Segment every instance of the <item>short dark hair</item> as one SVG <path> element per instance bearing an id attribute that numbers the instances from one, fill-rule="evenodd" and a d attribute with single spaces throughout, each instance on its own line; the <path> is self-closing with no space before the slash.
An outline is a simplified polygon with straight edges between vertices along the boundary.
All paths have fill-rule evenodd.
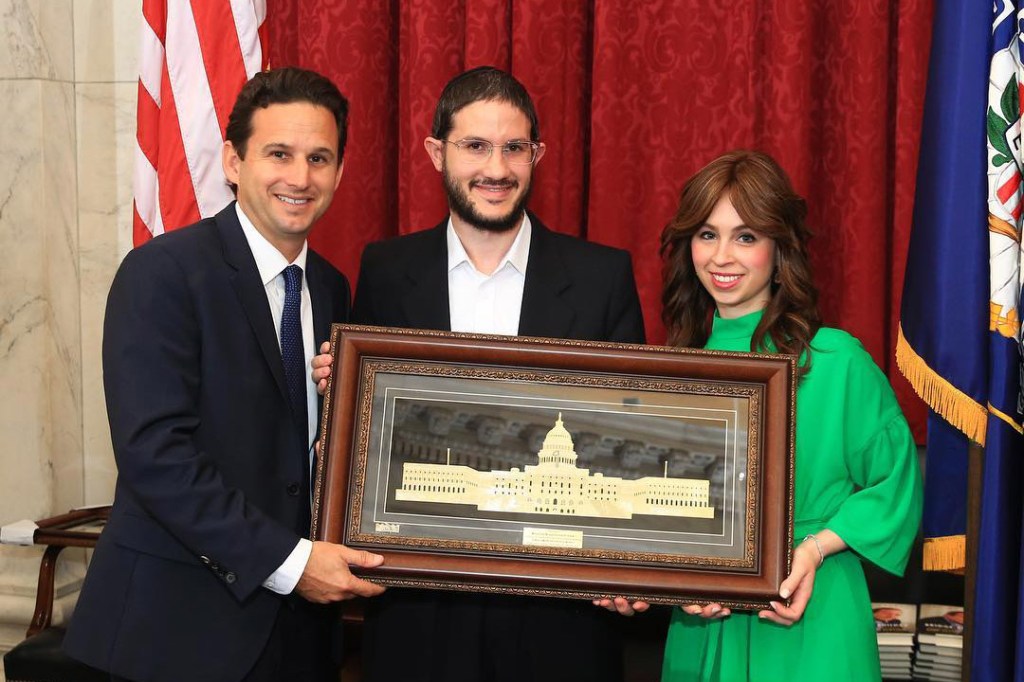
<path id="1" fill-rule="evenodd" d="M 338 162 L 342 160 L 347 137 L 348 102 L 331 80 L 316 72 L 295 67 L 285 67 L 257 73 L 243 86 L 230 113 L 225 135 L 227 140 L 231 142 L 239 157 L 244 159 L 248 141 L 252 134 L 252 118 L 257 108 L 266 108 L 273 104 L 284 104 L 305 102 L 326 108 L 334 116 L 338 131 Z"/>
<path id="2" fill-rule="evenodd" d="M 510 74 L 492 66 L 481 66 L 461 73 L 448 82 L 441 94 L 434 115 L 432 130 L 432 136 L 437 139 L 445 139 L 453 127 L 452 119 L 459 110 L 477 101 L 496 101 L 508 103 L 522 111 L 528 118 L 530 125 L 530 139 L 535 142 L 539 140 L 540 132 L 534 104 L 525 87 Z"/>

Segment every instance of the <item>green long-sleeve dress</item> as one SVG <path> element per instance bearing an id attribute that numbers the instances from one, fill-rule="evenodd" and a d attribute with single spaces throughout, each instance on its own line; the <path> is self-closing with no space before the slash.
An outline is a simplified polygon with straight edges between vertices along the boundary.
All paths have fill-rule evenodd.
<path id="1" fill-rule="evenodd" d="M 795 543 L 799 543 L 806 535 L 827 528 L 839 535 L 850 549 L 828 557 L 817 572 L 812 596 L 802 619 L 789 628 L 759 619 L 754 612 L 736 611 L 722 620 L 707 620 L 675 608 L 668 633 L 662 681 L 743 682 L 801 681 L 860 682 L 880 681 L 880 666 L 872 615 L 861 560 L 867 560 L 892 573 L 901 575 L 920 521 L 922 505 L 921 481 L 913 439 L 887 380 L 857 340 L 839 329 L 821 328 L 811 343 L 811 370 L 797 383 L 795 473 Z M 707 349 L 749 352 L 751 338 L 762 311 L 734 319 L 715 318 Z"/>

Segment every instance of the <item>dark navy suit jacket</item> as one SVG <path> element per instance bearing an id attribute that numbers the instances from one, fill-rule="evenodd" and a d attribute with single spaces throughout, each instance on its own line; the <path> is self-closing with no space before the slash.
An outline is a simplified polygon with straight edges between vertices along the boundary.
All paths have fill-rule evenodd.
<path id="1" fill-rule="evenodd" d="M 297 423 L 290 412 L 280 348 L 263 284 L 232 204 L 214 217 L 156 238 L 128 254 L 114 279 L 107 303 L 103 343 L 104 386 L 118 477 L 112 514 L 96 550 L 65 641 L 67 652 L 91 665 L 136 680 L 229 680 L 242 678 L 263 649 L 279 608 L 287 600 L 260 586 L 296 546 L 307 498 L 301 494 L 302 466 L 307 450 L 307 425 Z M 310 250 L 305 274 L 312 302 L 316 345 L 327 338 L 330 323 L 348 319 L 349 287 L 343 275 Z"/>

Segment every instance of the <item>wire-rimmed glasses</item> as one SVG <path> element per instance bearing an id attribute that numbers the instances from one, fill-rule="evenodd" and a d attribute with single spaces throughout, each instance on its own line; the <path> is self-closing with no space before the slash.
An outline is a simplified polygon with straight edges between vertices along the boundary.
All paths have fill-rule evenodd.
<path id="1" fill-rule="evenodd" d="M 496 145 L 486 140 L 471 138 L 456 141 L 448 140 L 442 140 L 440 142 L 454 146 L 462 159 L 467 162 L 481 164 L 489 160 L 495 146 L 500 147 L 504 158 L 509 164 L 520 165 L 531 165 L 536 159 L 540 146 L 537 142 L 517 140 L 507 142 L 501 145 Z"/>

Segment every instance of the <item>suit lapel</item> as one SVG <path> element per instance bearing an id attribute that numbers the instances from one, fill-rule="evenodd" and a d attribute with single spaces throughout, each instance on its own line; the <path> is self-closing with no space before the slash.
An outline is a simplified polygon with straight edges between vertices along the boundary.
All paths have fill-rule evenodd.
<path id="1" fill-rule="evenodd" d="M 320 344 L 329 339 L 331 323 L 335 321 L 343 322 L 348 320 L 332 320 L 329 311 L 333 309 L 330 299 L 330 293 L 322 275 L 320 264 L 316 259 L 316 255 L 311 250 L 307 255 L 306 280 L 310 295 L 312 309 L 314 340 L 314 354 L 319 354 Z M 318 415 L 323 414 L 323 396 L 317 394 L 317 407 Z M 316 422 L 316 428 L 319 435 L 320 423 L 319 417 Z"/>
<path id="2" fill-rule="evenodd" d="M 235 203 L 233 202 L 215 217 L 224 249 L 225 262 L 235 271 L 230 278 L 242 307 L 256 337 L 258 344 L 283 397 L 288 397 L 277 333 L 274 326 L 265 290 L 251 252 L 235 212 Z"/>
<path id="3" fill-rule="evenodd" d="M 330 319 L 330 312 L 333 308 L 328 289 L 324 283 L 319 263 L 315 258 L 314 254 L 310 251 L 307 255 L 307 263 L 306 280 L 309 290 L 312 307 L 314 342 L 314 352 L 319 354 L 319 347 L 329 336 L 331 323 L 337 320 Z"/>
<path id="4" fill-rule="evenodd" d="M 531 213 L 532 232 L 519 326 L 519 335 L 561 338 L 567 337 L 572 326 L 574 311 L 561 300 L 562 294 L 570 287 L 571 283 L 557 245 L 551 234 L 538 218 Z"/>
<path id="5" fill-rule="evenodd" d="M 405 288 L 401 303 L 402 309 L 409 328 L 429 329 L 449 331 L 451 327 L 450 317 L 447 264 L 448 263 L 446 233 L 448 219 L 429 231 L 424 238 L 423 252 L 412 254 L 405 275 Z"/>

